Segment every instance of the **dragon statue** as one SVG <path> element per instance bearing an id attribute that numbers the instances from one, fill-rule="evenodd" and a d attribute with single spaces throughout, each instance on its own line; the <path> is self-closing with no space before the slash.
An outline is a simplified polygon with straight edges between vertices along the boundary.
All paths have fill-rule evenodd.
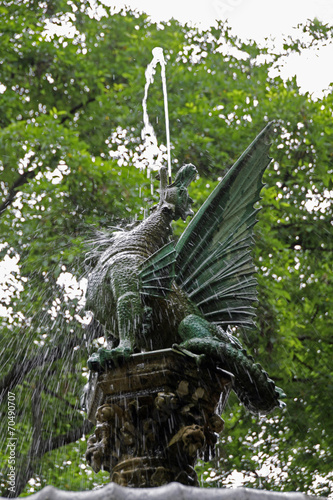
<path id="1" fill-rule="evenodd" d="M 253 242 L 253 231 L 258 210 L 254 205 L 260 198 L 263 172 L 271 161 L 269 154 L 271 122 L 256 138 L 228 172 L 198 211 L 176 244 L 172 239 L 171 222 L 180 218 L 184 220 L 194 214 L 190 207 L 193 202 L 187 191 L 189 184 L 196 178 L 197 170 L 192 164 L 184 165 L 178 172 L 173 183 L 167 184 L 166 168 L 160 168 L 160 200 L 149 217 L 131 228 L 113 231 L 99 247 L 91 251 L 96 262 L 88 280 L 86 309 L 92 311 L 96 320 L 116 339 L 118 345 L 109 349 L 102 348 L 87 361 L 91 370 L 100 371 L 127 358 L 135 352 L 172 348 L 197 359 L 199 365 L 208 359 L 234 374 L 234 390 L 242 403 L 252 412 L 264 414 L 281 405 L 283 393 L 229 331 L 232 326 L 248 327 L 252 325 L 255 314 L 256 287 L 255 270 L 250 253 Z"/>

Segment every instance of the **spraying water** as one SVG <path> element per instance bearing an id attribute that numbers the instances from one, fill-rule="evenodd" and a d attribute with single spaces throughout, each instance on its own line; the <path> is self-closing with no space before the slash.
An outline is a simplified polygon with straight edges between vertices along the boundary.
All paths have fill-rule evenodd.
<path id="1" fill-rule="evenodd" d="M 142 102 L 143 110 L 143 116 L 144 126 L 141 133 L 147 157 L 153 162 L 155 157 L 158 155 L 159 151 L 157 140 L 154 130 L 149 120 L 147 109 L 147 104 L 148 92 L 150 84 L 153 83 L 157 65 L 160 63 L 161 67 L 161 75 L 164 100 L 165 120 L 167 144 L 167 150 L 168 172 L 169 182 L 171 185 L 171 165 L 170 142 L 169 120 L 168 109 L 168 105 L 165 68 L 166 64 L 163 53 L 163 49 L 159 47 L 155 47 L 152 52 L 153 54 L 153 60 L 149 63 L 145 72 L 146 81 L 144 93 L 144 97 Z"/>

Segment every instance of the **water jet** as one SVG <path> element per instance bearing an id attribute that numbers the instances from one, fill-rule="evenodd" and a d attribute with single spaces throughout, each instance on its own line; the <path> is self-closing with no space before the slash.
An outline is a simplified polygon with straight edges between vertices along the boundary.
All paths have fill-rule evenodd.
<path id="1" fill-rule="evenodd" d="M 194 467 L 199 456 L 207 460 L 213 453 L 218 434 L 223 428 L 223 422 L 218 413 L 224 406 L 232 389 L 241 401 L 253 413 L 265 414 L 282 405 L 280 399 L 284 395 L 260 365 L 256 363 L 230 331 L 231 326 L 247 327 L 253 323 L 256 288 L 255 270 L 249 252 L 253 243 L 253 230 L 258 210 L 252 207 L 259 201 L 262 174 L 271 160 L 268 155 L 272 126 L 270 122 L 240 157 L 198 211 L 177 243 L 173 241 L 171 221 L 193 216 L 188 188 L 197 175 L 196 167 L 189 163 L 179 169 L 172 184 L 168 184 L 168 170 L 163 166 L 159 168 L 160 199 L 149 217 L 129 230 L 110 232 L 108 246 L 102 249 L 88 280 L 86 308 L 93 312 L 95 318 L 116 341 L 110 348 L 101 348 L 88 359 L 88 366 L 95 374 L 88 405 L 89 418 L 97 426 L 94 434 L 89 438 L 86 456 L 88 462 L 97 473 L 101 468 L 110 472 L 110 480 L 120 485 L 140 488 L 158 486 L 176 481 L 189 486 L 199 486 Z"/>

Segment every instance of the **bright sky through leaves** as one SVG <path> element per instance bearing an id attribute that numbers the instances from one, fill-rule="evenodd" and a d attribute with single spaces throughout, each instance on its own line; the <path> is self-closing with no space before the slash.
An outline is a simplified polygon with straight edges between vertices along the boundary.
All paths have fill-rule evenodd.
<path id="1" fill-rule="evenodd" d="M 233 32 L 243 39 L 253 39 L 264 44 L 265 38 L 274 37 L 278 47 L 282 42 L 284 36 L 295 34 L 295 27 L 301 23 L 305 23 L 309 19 L 317 18 L 324 23 L 333 23 L 333 2 L 329 0 L 282 0 L 278 2 L 274 0 L 208 0 L 204 2 L 200 0 L 187 0 L 180 2 L 176 0 L 165 2 L 156 2 L 152 0 L 108 0 L 104 3 L 120 8 L 126 5 L 137 10 L 147 12 L 155 22 L 168 20 L 173 17 L 183 23 L 193 23 L 206 29 L 213 25 L 216 20 L 227 20 Z M 292 78 L 296 73 L 298 83 L 302 91 L 309 91 L 315 97 L 321 97 L 323 92 L 333 80 L 333 67 L 331 63 L 333 59 L 333 46 L 329 45 L 320 48 L 320 50 L 305 50 L 302 55 L 294 54 L 285 59 L 282 75 L 286 78 Z"/>

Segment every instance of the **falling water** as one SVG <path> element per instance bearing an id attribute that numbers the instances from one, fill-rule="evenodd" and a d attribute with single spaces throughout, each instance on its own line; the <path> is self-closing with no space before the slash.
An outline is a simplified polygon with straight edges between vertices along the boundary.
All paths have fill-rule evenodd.
<path id="1" fill-rule="evenodd" d="M 153 83 L 157 65 L 159 62 L 161 66 L 161 75 L 164 100 L 165 120 L 167 144 L 167 151 L 168 171 L 169 183 L 171 183 L 171 165 L 170 142 L 169 120 L 168 109 L 168 105 L 165 68 L 166 64 L 163 53 L 163 49 L 159 47 L 155 47 L 152 52 L 153 54 L 153 59 L 148 65 L 145 73 L 146 81 L 144 93 L 144 97 L 142 102 L 143 110 L 143 116 L 144 126 L 141 134 L 143 139 L 147 157 L 153 162 L 154 158 L 159 152 L 156 135 L 152 126 L 150 123 L 147 110 L 147 106 L 148 90 L 151 83 Z"/>

